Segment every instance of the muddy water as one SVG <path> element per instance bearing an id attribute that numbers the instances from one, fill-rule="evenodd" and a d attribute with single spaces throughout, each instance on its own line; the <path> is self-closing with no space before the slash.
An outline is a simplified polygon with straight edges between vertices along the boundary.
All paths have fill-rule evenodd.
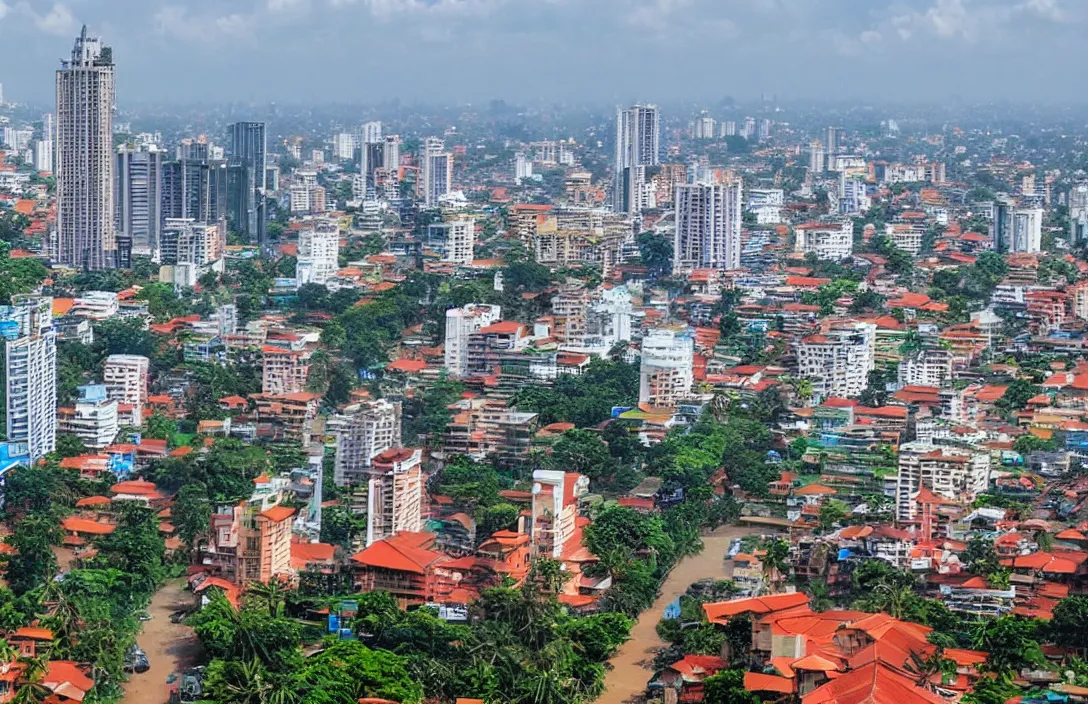
<path id="1" fill-rule="evenodd" d="M 646 683 L 653 674 L 651 668 L 653 658 L 657 650 L 668 645 L 658 637 L 655 629 L 666 606 L 686 591 L 691 584 L 702 579 L 724 578 L 724 557 L 733 538 L 764 532 L 757 528 L 729 526 L 719 529 L 712 534 L 703 536 L 704 549 L 700 554 L 681 561 L 671 572 L 662 586 L 660 594 L 653 606 L 642 613 L 631 632 L 631 639 L 624 644 L 610 663 L 612 669 L 606 675 L 605 692 L 595 701 L 599 704 L 618 704 L 638 699 L 644 692 Z"/>
<path id="2" fill-rule="evenodd" d="M 179 674 L 186 669 L 198 664 L 201 648 L 192 629 L 184 625 L 171 623 L 170 616 L 175 611 L 193 605 L 193 595 L 183 589 L 181 581 L 172 581 L 155 594 L 148 610 L 153 619 L 143 624 L 143 631 L 137 639 L 139 645 L 148 655 L 150 669 L 145 673 L 129 675 L 129 681 L 125 685 L 121 704 L 164 704 L 168 703 L 171 686 L 166 679 L 173 673 Z"/>

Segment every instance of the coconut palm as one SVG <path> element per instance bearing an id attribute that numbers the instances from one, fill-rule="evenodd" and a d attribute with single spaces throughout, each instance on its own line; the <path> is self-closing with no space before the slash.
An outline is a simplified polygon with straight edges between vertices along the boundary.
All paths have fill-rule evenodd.
<path id="1" fill-rule="evenodd" d="M 247 599 L 262 606 L 268 610 L 270 616 L 274 618 L 282 615 L 284 610 L 288 588 L 285 582 L 274 576 L 266 582 L 252 582 L 247 589 Z"/>

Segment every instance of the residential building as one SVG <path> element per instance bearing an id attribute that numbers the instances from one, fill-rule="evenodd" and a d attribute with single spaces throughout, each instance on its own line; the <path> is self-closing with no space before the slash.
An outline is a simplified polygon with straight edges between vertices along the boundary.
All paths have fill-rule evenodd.
<path id="1" fill-rule="evenodd" d="M 658 109 L 656 105 L 636 105 L 617 111 L 616 130 L 616 148 L 613 178 L 613 212 L 628 214 L 637 213 L 647 206 L 647 180 L 645 176 L 645 167 L 658 165 L 660 156 L 660 133 Z"/>
<path id="2" fill-rule="evenodd" d="M 400 447 L 401 441 L 401 404 L 382 399 L 351 405 L 343 411 L 343 420 L 337 423 L 334 480 L 337 486 L 358 485 L 365 483 L 374 458 L 389 450 Z"/>
<path id="3" fill-rule="evenodd" d="M 300 287 L 308 283 L 324 285 L 335 276 L 339 268 L 339 252 L 340 232 L 336 222 L 319 222 L 314 227 L 303 230 L 299 233 L 296 269 L 296 285 Z"/>
<path id="4" fill-rule="evenodd" d="M 988 489 L 990 472 L 990 456 L 988 452 L 977 452 L 969 448 L 943 447 L 919 441 L 900 444 L 898 458 L 898 473 L 895 486 L 897 519 L 902 520 L 915 520 L 919 513 L 917 494 L 924 488 L 941 498 L 950 502 L 968 504 Z"/>
<path id="5" fill-rule="evenodd" d="M 457 401 L 449 407 L 454 413 L 446 427 L 442 447 L 446 455 L 465 455 L 481 461 L 490 459 L 500 466 L 518 465 L 528 459 L 537 424 L 537 414 L 517 411 L 500 398 L 476 397 Z"/>
<path id="6" fill-rule="evenodd" d="M 110 399 L 134 407 L 132 414 L 137 421 L 134 425 L 138 426 L 142 425 L 142 412 L 148 396 L 149 358 L 139 355 L 115 354 L 109 356 L 104 364 L 103 379 Z"/>
<path id="7" fill-rule="evenodd" d="M 577 473 L 536 469 L 533 475 L 530 533 L 532 552 L 537 556 L 556 559 L 564 556 L 565 547 L 581 543 L 581 529 L 578 523 L 578 500 L 589 492 L 589 479 Z"/>
<path id="8" fill-rule="evenodd" d="M 900 385 L 911 386 L 941 387 L 945 381 L 950 381 L 952 377 L 953 361 L 953 355 L 950 351 L 938 348 L 926 348 L 904 356 L 898 367 L 898 378 Z"/>
<path id="9" fill-rule="evenodd" d="M 117 148 L 115 175 L 116 234 L 118 238 L 123 238 L 136 251 L 150 253 L 157 252 L 163 217 L 161 213 L 164 151 L 153 144 L 146 145 L 124 144 Z"/>
<path id="10" fill-rule="evenodd" d="M 462 308 L 447 309 L 446 316 L 444 354 L 444 366 L 450 378 L 462 378 L 468 374 L 468 346 L 469 336 L 483 328 L 501 320 L 501 310 L 499 306 L 491 305 L 471 304 Z"/>
<path id="11" fill-rule="evenodd" d="M 195 144 L 203 149 L 179 149 L 179 159 L 162 164 L 162 200 L 161 211 L 163 219 L 191 219 L 200 223 L 213 224 L 227 217 L 227 177 L 228 169 L 226 160 L 209 160 L 207 145 Z"/>
<path id="12" fill-rule="evenodd" d="M 836 324 L 825 332 L 803 338 L 797 348 L 798 370 L 801 377 L 811 381 L 814 396 L 820 399 L 831 397 L 857 397 L 867 386 L 869 372 L 875 367 L 875 347 L 876 325 L 870 323 L 848 322 Z"/>
<path id="13" fill-rule="evenodd" d="M 320 394 L 302 391 L 290 393 L 270 394 L 254 394 L 249 397 L 254 403 L 260 432 L 267 438 L 273 440 L 285 440 L 298 442 L 304 447 L 310 444 L 313 422 L 317 416 L 321 399 Z"/>
<path id="14" fill-rule="evenodd" d="M 85 25 L 80 36 L 76 39 L 70 60 L 63 61 L 56 75 L 57 137 L 55 154 L 57 191 L 57 230 L 53 251 L 56 263 L 85 270 L 99 270 L 117 266 L 118 246 L 115 231 L 113 121 L 115 98 L 113 51 L 96 37 L 88 37 Z"/>
<path id="15" fill-rule="evenodd" d="M 244 586 L 256 582 L 267 582 L 274 577 L 290 579 L 294 572 L 291 566 L 291 525 L 296 509 L 282 505 L 291 481 L 285 477 L 270 478 L 263 474 L 255 480 L 255 489 L 250 498 L 235 505 L 218 506 L 211 518 L 209 541 L 204 545 L 202 563 L 214 575 L 222 577 L 239 586 Z"/>
<path id="16" fill-rule="evenodd" d="M 311 351 L 307 349 L 295 350 L 269 345 L 264 345 L 263 353 L 262 393 L 267 395 L 290 394 L 304 391 L 310 368 Z"/>
<path id="17" fill-rule="evenodd" d="M 395 448 L 386 451 L 373 458 L 367 473 L 367 481 L 364 486 L 367 522 L 366 545 L 391 537 L 401 532 L 420 532 L 423 526 L 422 511 L 425 476 L 422 471 L 422 451 L 417 448 Z"/>
<path id="18" fill-rule="evenodd" d="M 826 260 L 841 260 L 851 256 L 853 244 L 853 225 L 851 220 L 845 219 L 838 222 L 826 223 L 820 222 L 803 224 L 795 227 L 795 240 L 794 251 L 805 254 L 815 253 L 818 258 Z"/>
<path id="19" fill-rule="evenodd" d="M 454 587 L 453 574 L 443 566 L 452 559 L 436 548 L 436 535 L 429 533 L 412 533 L 402 532 L 392 537 L 378 541 L 353 556 L 351 561 L 354 572 L 354 588 L 356 592 L 382 591 L 391 594 L 402 608 L 440 602 Z"/>
<path id="20" fill-rule="evenodd" d="M 827 153 L 819 140 L 813 140 L 809 146 L 809 172 L 815 174 L 824 172 L 827 155 Z"/>
<path id="21" fill-rule="evenodd" d="M 445 150 L 444 141 L 438 138 L 432 137 L 424 140 L 422 158 L 424 208 L 437 208 L 441 197 L 452 192 L 453 172 L 453 155 Z"/>
<path id="22" fill-rule="evenodd" d="M 74 408 L 57 408 L 57 428 L 59 432 L 75 435 L 88 447 L 102 448 L 113 443 L 119 431 L 118 412 L 118 402 L 109 398 L 107 387 L 103 384 L 88 384 L 78 387 L 78 397 Z"/>
<path id="23" fill-rule="evenodd" d="M 1070 229 L 1068 235 L 1070 245 L 1077 245 L 1088 240 L 1088 182 L 1081 182 L 1074 185 L 1070 191 L 1068 198 Z"/>
<path id="24" fill-rule="evenodd" d="M 639 403 L 654 407 L 673 408 L 683 399 L 690 395 L 694 381 L 693 370 L 694 339 L 686 333 L 663 330 L 656 330 L 642 339 L 641 354 Z"/>
<path id="25" fill-rule="evenodd" d="M 265 206 L 264 198 L 266 189 L 267 165 L 266 161 L 267 147 L 265 122 L 238 122 L 229 126 L 230 152 L 227 169 L 227 215 L 231 219 L 235 231 L 243 238 L 252 243 L 263 245 L 266 237 Z"/>
<path id="26" fill-rule="evenodd" d="M 57 430 L 57 378 L 56 333 L 53 326 L 53 298 L 26 295 L 13 297 L 13 305 L 3 309 L 0 319 L 0 335 L 5 339 L 5 388 L 6 438 L 9 443 L 25 443 L 29 460 L 34 461 L 55 449 L 55 438 Z"/>
<path id="27" fill-rule="evenodd" d="M 427 247 L 441 255 L 443 261 L 466 265 L 471 264 L 474 258 L 475 236 L 475 218 L 465 218 L 429 224 L 427 230 Z"/>
<path id="28" fill-rule="evenodd" d="M 34 151 L 34 166 L 37 171 L 42 172 L 53 172 L 54 168 L 54 142 L 51 140 L 39 140 L 35 142 Z"/>
<path id="29" fill-rule="evenodd" d="M 724 183 L 677 184 L 674 188 L 675 212 L 675 226 L 673 268 L 675 273 L 684 273 L 696 269 L 735 269 L 740 267 L 742 210 L 742 182 L 735 181 Z"/>
<path id="30" fill-rule="evenodd" d="M 514 171 L 515 183 L 519 184 L 524 180 L 533 178 L 533 165 L 532 160 L 527 157 L 525 153 L 521 152 L 515 153 L 515 167 Z"/>
<path id="31" fill-rule="evenodd" d="M 1044 210 L 1040 208 L 1017 209 L 1011 213 L 1011 225 L 1009 229 L 1010 238 L 1006 251 L 1016 253 L 1036 253 L 1041 251 L 1042 224 L 1044 217 Z"/>
<path id="32" fill-rule="evenodd" d="M 161 263 L 169 265 L 180 264 L 190 264 L 196 267 L 204 267 L 222 258 L 225 245 L 225 238 L 219 223 L 208 224 L 192 219 L 171 219 L 164 222 L 158 250 Z"/>

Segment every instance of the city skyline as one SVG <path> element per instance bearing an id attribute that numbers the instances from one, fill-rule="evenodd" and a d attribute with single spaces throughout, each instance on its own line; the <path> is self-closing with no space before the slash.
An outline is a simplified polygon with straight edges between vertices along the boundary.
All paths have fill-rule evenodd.
<path id="1" fill-rule="evenodd" d="M 45 101 L 42 83 L 68 38 L 85 22 L 121 55 L 133 58 L 118 75 L 119 93 L 157 102 L 392 99 L 479 100 L 494 97 L 522 100 L 554 96 L 572 100 L 655 101 L 774 94 L 807 98 L 881 99 L 891 97 L 988 99 L 1008 94 L 1011 84 L 1023 100 L 1067 98 L 1071 72 L 1077 72 L 1076 40 L 1088 19 L 1088 6 L 1066 0 L 916 0 L 871 2 L 819 0 L 741 3 L 704 0 L 600 0 L 589 8 L 573 0 L 524 3 L 497 0 L 239 0 L 220 10 L 193 0 L 173 2 L 0 3 L 0 65 L 18 67 L 3 77 L 8 100 Z M 1067 72 L 1039 72 L 1033 46 L 1047 45 L 1051 62 L 1068 64 Z M 678 71 L 697 62 L 703 70 Z"/>

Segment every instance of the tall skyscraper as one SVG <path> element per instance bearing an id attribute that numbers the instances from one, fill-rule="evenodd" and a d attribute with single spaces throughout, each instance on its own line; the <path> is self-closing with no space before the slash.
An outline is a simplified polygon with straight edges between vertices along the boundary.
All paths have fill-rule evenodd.
<path id="1" fill-rule="evenodd" d="M 675 208 L 674 271 L 678 273 L 704 268 L 717 269 L 734 269 L 740 267 L 742 210 L 742 184 L 737 181 L 725 183 L 709 183 L 677 184 L 674 189 Z"/>
<path id="2" fill-rule="evenodd" d="M 266 189 L 266 160 L 267 148 L 265 122 L 237 122 L 229 127 L 231 150 L 228 166 L 228 214 L 237 233 L 252 243 L 263 244 L 265 240 L 265 207 L 264 196 Z"/>
<path id="3" fill-rule="evenodd" d="M 432 137 L 425 139 L 423 147 L 423 168 L 424 202 L 426 208 L 437 208 L 439 204 L 439 198 L 451 192 L 452 188 L 452 177 L 453 159 L 452 154 L 446 152 L 443 139 Z"/>
<path id="4" fill-rule="evenodd" d="M 617 113 L 617 128 L 614 182 L 613 209 L 618 213 L 633 214 L 641 211 L 646 190 L 645 167 L 659 165 L 659 117 L 657 105 L 636 105 L 626 109 L 619 109 Z"/>
<path id="5" fill-rule="evenodd" d="M 214 224 L 227 215 L 227 165 L 225 161 L 183 157 L 163 164 L 162 209 L 163 219 L 191 219 L 206 224 Z"/>
<path id="6" fill-rule="evenodd" d="M 0 334 L 5 340 L 5 373 L 6 430 L 8 442 L 26 443 L 29 458 L 32 462 L 54 450 L 57 424 L 56 371 L 56 335 L 52 319 L 53 298 L 33 295 L 13 296 L 13 305 L 4 309 L 0 327 Z"/>
<path id="7" fill-rule="evenodd" d="M 1070 245 L 1077 245 L 1088 239 L 1088 183 L 1081 182 L 1074 185 L 1069 194 L 1068 202 L 1070 226 L 1069 241 Z"/>
<path id="8" fill-rule="evenodd" d="M 140 145 L 126 144 L 118 147 L 116 161 L 116 188 L 115 193 L 116 215 L 116 228 L 119 252 L 130 248 L 138 252 L 150 254 L 158 250 L 163 217 L 161 210 L 163 199 L 163 161 L 165 152 L 154 144 Z"/>
<path id="9" fill-rule="evenodd" d="M 56 75 L 57 129 L 57 146 L 55 153 L 58 209 L 56 242 L 54 248 L 56 262 L 89 271 L 117 266 L 117 245 L 114 227 L 115 217 L 113 194 L 114 189 L 113 111 L 115 99 L 114 66 L 111 47 L 103 46 L 98 37 L 88 37 L 85 25 L 80 36 L 76 39 L 70 61 L 63 61 Z"/>

